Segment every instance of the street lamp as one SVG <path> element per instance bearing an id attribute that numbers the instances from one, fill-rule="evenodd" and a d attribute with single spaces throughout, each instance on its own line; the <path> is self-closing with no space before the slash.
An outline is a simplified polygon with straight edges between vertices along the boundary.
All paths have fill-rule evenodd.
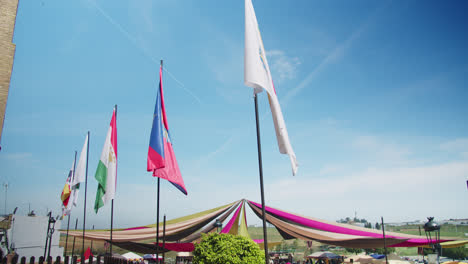
<path id="1" fill-rule="evenodd" d="M 55 230 L 55 225 L 56 221 L 51 215 L 52 212 L 49 212 L 47 216 L 48 216 L 48 226 L 47 230 L 45 247 L 44 252 L 44 259 L 46 256 L 46 251 L 47 253 L 47 260 L 50 256 L 50 250 L 51 246 L 52 236 Z M 48 252 L 47 249 L 47 245 L 48 247 Z M 52 223 L 52 227 L 51 225 Z"/>
<path id="2" fill-rule="evenodd" d="M 51 244 L 53 234 L 55 230 L 55 226 L 56 220 L 52 217 L 50 217 L 49 220 L 49 225 L 52 224 L 52 226 L 49 230 L 49 242 L 48 253 L 47 260 L 50 256 Z"/>
<path id="3" fill-rule="evenodd" d="M 437 222 L 433 221 L 435 217 L 427 217 L 428 221 L 428 222 L 424 224 L 424 228 L 427 240 L 428 240 L 429 244 L 437 255 L 437 263 L 439 263 L 439 257 L 441 253 L 440 236 L 440 226 Z"/>
<path id="4" fill-rule="evenodd" d="M 217 218 L 214 224 L 214 225 L 217 229 L 218 234 L 219 233 L 221 229 L 222 225 L 222 222 L 218 219 Z"/>

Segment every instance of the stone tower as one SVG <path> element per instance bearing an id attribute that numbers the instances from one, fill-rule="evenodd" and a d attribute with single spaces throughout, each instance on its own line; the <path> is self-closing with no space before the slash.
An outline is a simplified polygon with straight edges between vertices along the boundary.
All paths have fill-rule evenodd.
<path id="1" fill-rule="evenodd" d="M 16 46 L 12 43 L 17 11 L 18 3 L 19 0 L 0 0 L 0 150 L 1 148 L 1 140 L 7 101 L 10 83 L 10 79 L 12 71 L 15 51 Z"/>

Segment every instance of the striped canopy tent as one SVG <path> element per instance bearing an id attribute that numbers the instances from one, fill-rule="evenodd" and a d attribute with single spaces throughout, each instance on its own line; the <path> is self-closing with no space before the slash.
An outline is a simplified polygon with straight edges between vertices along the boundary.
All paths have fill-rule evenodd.
<path id="1" fill-rule="evenodd" d="M 191 237 L 192 241 L 200 237 L 202 232 L 207 233 L 212 231 L 216 228 L 208 224 L 217 219 L 224 221 L 241 201 L 237 201 L 226 205 L 194 214 L 167 221 L 165 231 L 165 237 L 167 241 L 177 241 Z M 112 235 L 113 242 L 133 242 L 154 239 L 156 236 L 156 224 L 151 225 L 121 229 L 114 229 Z M 88 240 L 110 240 L 110 230 L 86 230 L 84 238 Z M 69 236 L 79 237 L 83 237 L 83 233 L 82 230 L 69 231 Z M 159 230 L 159 236 L 163 238 L 163 231 L 161 227 Z M 66 230 L 59 230 L 63 233 L 66 233 Z"/>
<path id="2" fill-rule="evenodd" d="M 429 242 L 425 237 L 391 232 L 386 232 L 385 242 L 381 231 L 377 230 L 359 227 L 347 224 L 342 224 L 309 217 L 305 217 L 265 206 L 266 220 L 277 228 L 284 239 L 298 238 L 304 240 L 313 240 L 328 244 L 352 248 L 383 248 L 384 244 L 390 247 L 415 247 L 429 244 Z M 262 216 L 261 205 L 251 201 L 246 202 L 258 217 Z M 454 239 L 442 239 L 438 242 L 452 241 Z"/>
<path id="3" fill-rule="evenodd" d="M 113 244 L 126 249 L 141 253 L 152 253 L 159 249 L 159 252 L 168 250 L 185 252 L 193 250 L 193 245 L 189 248 L 189 244 L 199 240 L 202 234 L 216 231 L 215 219 L 224 223 L 231 214 L 232 216 L 220 232 L 243 236 L 249 238 L 245 213 L 245 203 L 249 206 L 257 216 L 261 218 L 262 213 L 260 204 L 246 200 L 240 200 L 235 202 L 205 211 L 167 221 L 165 231 L 166 244 L 163 249 L 161 242 L 158 248 L 155 243 L 144 242 L 156 238 L 156 224 L 151 225 L 122 229 L 113 230 Z M 308 241 L 312 240 L 327 244 L 353 248 L 383 248 L 384 244 L 390 247 L 412 247 L 428 245 L 429 243 L 426 237 L 390 232 L 386 232 L 385 242 L 381 231 L 328 221 L 310 217 L 306 217 L 269 207 L 266 207 L 266 220 L 276 228 L 284 239 L 296 238 Z M 110 230 L 86 230 L 85 239 L 110 241 Z M 69 231 L 70 236 L 82 237 L 83 233 L 79 230 Z M 263 240 L 254 240 L 259 246 L 263 248 Z M 269 247 L 279 244 L 279 242 L 268 242 Z M 438 242 L 454 241 L 452 239 L 442 239 Z M 163 231 L 160 227 L 159 237 L 163 238 Z"/>

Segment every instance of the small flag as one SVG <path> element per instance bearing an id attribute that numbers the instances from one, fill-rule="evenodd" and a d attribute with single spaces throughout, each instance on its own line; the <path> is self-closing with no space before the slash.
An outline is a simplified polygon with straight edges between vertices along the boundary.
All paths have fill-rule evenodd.
<path id="1" fill-rule="evenodd" d="M 90 257 L 93 258 L 93 253 L 92 255 L 91 249 L 92 248 L 88 247 L 84 254 L 85 260 L 88 260 Z M 77 259 L 79 260 L 77 261 L 81 263 L 81 259 Z M 84 261 L 83 262 L 84 264 Z"/>
<path id="2" fill-rule="evenodd" d="M 245 45 L 244 68 L 244 84 L 253 88 L 255 93 L 259 93 L 266 89 L 268 96 L 271 110 L 279 149 L 281 154 L 288 154 L 290 159 L 293 175 L 296 174 L 298 165 L 295 154 L 290 143 L 288 134 L 285 123 L 273 83 L 264 48 L 257 21 L 254 9 L 251 0 L 245 0 Z"/>
<path id="3" fill-rule="evenodd" d="M 170 182 L 177 188 L 187 196 L 187 191 L 178 165 L 172 145 L 171 137 L 170 137 L 164 101 L 162 79 L 162 67 L 161 65 L 159 74 L 160 80 L 156 101 L 149 146 L 147 164 L 147 171 L 153 171 L 153 176 L 168 180 Z"/>
<path id="4" fill-rule="evenodd" d="M 61 194 L 62 206 L 62 216 L 68 215 L 71 211 L 73 204 L 74 197 L 73 196 L 74 192 L 72 190 L 73 179 L 75 162 L 73 162 L 72 166 L 68 174 L 65 185 L 63 189 Z"/>
<path id="5" fill-rule="evenodd" d="M 98 182 L 98 186 L 97 190 L 95 203 L 94 207 L 96 214 L 98 211 L 98 209 L 105 205 L 110 200 L 114 199 L 116 189 L 117 171 L 117 141 L 116 114 L 116 109 L 114 109 L 112 117 L 102 152 L 101 156 L 95 176 L 95 177 Z"/>
<path id="6" fill-rule="evenodd" d="M 88 133 L 87 133 L 83 147 L 75 170 L 72 187 L 71 186 L 72 196 L 71 194 L 72 200 L 72 204 L 73 206 L 77 206 L 78 196 L 80 187 L 80 183 L 84 182 L 86 178 L 86 173 L 87 155 L 88 155 L 87 151 L 89 142 Z"/>

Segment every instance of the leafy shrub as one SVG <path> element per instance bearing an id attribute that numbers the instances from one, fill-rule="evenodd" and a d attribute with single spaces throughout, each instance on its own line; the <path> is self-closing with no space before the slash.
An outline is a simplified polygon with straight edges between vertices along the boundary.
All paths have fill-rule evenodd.
<path id="1" fill-rule="evenodd" d="M 235 236 L 228 234 L 221 234 L 213 233 L 208 235 L 204 234 L 200 243 L 195 246 L 193 262 L 199 264 L 241 264 L 245 263 L 256 264 L 260 264 L 264 263 L 264 252 L 260 250 L 259 246 L 256 243 L 249 239 L 241 236 Z"/>
<path id="2" fill-rule="evenodd" d="M 468 257 L 468 250 L 466 247 L 462 246 L 463 247 L 450 248 L 446 248 L 442 249 L 442 255 L 452 259 L 453 260 L 457 259 L 461 260 L 464 259 Z"/>

